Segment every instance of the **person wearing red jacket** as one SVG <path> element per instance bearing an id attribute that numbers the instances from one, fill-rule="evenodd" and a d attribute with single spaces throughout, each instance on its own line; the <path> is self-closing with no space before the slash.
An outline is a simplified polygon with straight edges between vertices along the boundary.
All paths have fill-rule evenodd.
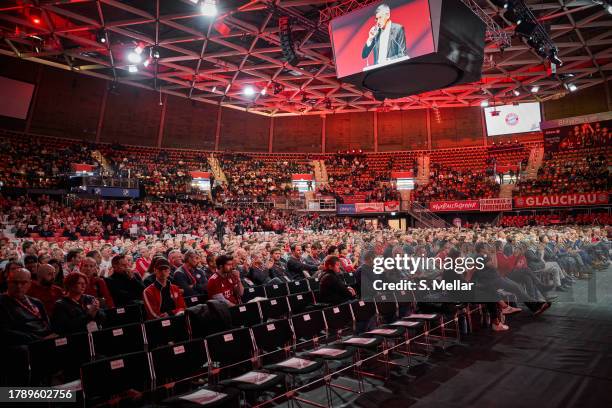
<path id="1" fill-rule="evenodd" d="M 170 274 L 170 264 L 166 258 L 155 258 L 153 268 L 156 280 L 144 290 L 143 297 L 148 319 L 155 319 L 183 313 L 186 307 L 180 288 L 170 283 L 168 279 Z"/>

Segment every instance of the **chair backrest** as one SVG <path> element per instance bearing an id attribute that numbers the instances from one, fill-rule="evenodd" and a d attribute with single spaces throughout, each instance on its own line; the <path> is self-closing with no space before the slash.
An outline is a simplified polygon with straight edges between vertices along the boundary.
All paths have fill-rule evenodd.
<path id="1" fill-rule="evenodd" d="M 293 333 L 289 321 L 285 319 L 278 320 L 264 323 L 252 327 L 252 332 L 256 347 L 259 352 L 272 352 L 282 348 L 291 343 L 293 339 Z"/>
<path id="2" fill-rule="evenodd" d="M 324 315 L 326 320 L 326 324 L 329 331 L 329 334 L 334 335 L 341 331 L 353 328 L 353 316 L 350 307 L 348 303 L 338 305 L 329 307 L 323 310 Z"/>
<path id="3" fill-rule="evenodd" d="M 289 310 L 289 305 L 286 297 L 280 297 L 278 298 L 268 299 L 260 302 L 261 309 L 264 322 L 270 319 L 279 319 L 287 317 Z"/>
<path id="4" fill-rule="evenodd" d="M 323 315 L 321 311 L 315 311 L 293 316 L 291 320 L 297 342 L 304 340 L 309 341 L 321 337 L 326 328 Z"/>
<path id="5" fill-rule="evenodd" d="M 359 300 L 350 303 L 353 314 L 355 321 L 362 322 L 366 322 L 376 315 L 376 306 L 374 302 L 370 301 Z"/>
<path id="6" fill-rule="evenodd" d="M 207 360 L 203 339 L 194 339 L 196 340 L 187 341 L 157 348 L 151 352 L 151 356 L 155 377 L 155 385 L 159 386 L 187 378 L 203 374 L 207 371 L 205 367 Z"/>
<path id="7" fill-rule="evenodd" d="M 341 275 L 341 279 L 343 279 L 344 283 L 348 286 L 352 286 L 356 284 L 356 278 L 354 274 L 355 273 L 350 272 L 348 273 L 344 273 Z"/>
<path id="8" fill-rule="evenodd" d="M 229 308 L 230 313 L 233 327 L 249 327 L 261 323 L 261 316 L 259 306 L 257 302 L 252 302 L 239 305 Z"/>
<path id="9" fill-rule="evenodd" d="M 95 361 L 81 366 L 81 383 L 86 401 L 99 400 L 104 401 L 117 394 L 132 389 L 139 391 L 145 391 L 150 389 L 152 380 L 151 369 L 147 353 L 142 352 L 131 353 Z"/>
<path id="10" fill-rule="evenodd" d="M 93 342 L 93 354 L 98 357 L 103 356 L 107 357 L 140 351 L 144 350 L 144 336 L 142 324 L 138 323 L 131 324 L 97 331 L 91 333 Z"/>
<path id="11" fill-rule="evenodd" d="M 275 284 L 271 284 L 265 285 L 265 292 L 267 297 L 270 298 L 284 296 L 288 295 L 288 291 L 287 284 L 285 283 L 273 283 Z"/>
<path id="12" fill-rule="evenodd" d="M 300 293 L 287 296 L 287 301 L 289 302 L 290 310 L 293 315 L 305 312 L 309 306 L 313 304 L 314 302 L 313 296 L 312 292 L 306 292 L 304 293 Z"/>
<path id="13" fill-rule="evenodd" d="M 289 293 L 292 294 L 301 293 L 309 291 L 308 281 L 306 279 L 302 279 L 302 280 L 293 281 L 288 283 Z"/>
<path id="14" fill-rule="evenodd" d="M 185 314 L 169 317 L 146 321 L 144 324 L 144 328 L 149 349 L 152 349 L 161 346 L 177 343 L 188 340 L 189 336 L 186 321 L 186 317 Z"/>
<path id="15" fill-rule="evenodd" d="M 308 278 L 307 280 L 311 291 L 318 291 L 320 288 L 320 282 L 319 278 Z"/>
<path id="16" fill-rule="evenodd" d="M 200 294 L 202 295 L 198 295 L 188 296 L 184 298 L 184 299 L 186 306 L 187 307 L 191 307 L 199 304 L 203 304 L 206 303 L 207 299 L 207 295 L 205 294 Z"/>
<path id="17" fill-rule="evenodd" d="M 248 328 L 240 328 L 207 336 L 205 341 L 209 365 L 218 365 L 220 368 L 241 362 L 252 358 L 254 354 L 253 346 L 250 332 Z"/>
<path id="18" fill-rule="evenodd" d="M 106 310 L 105 313 L 106 318 L 105 323 L 105 327 L 111 327 L 122 326 L 127 324 L 136 323 L 142 322 L 142 310 L 140 305 L 135 304 L 122 307 L 118 307 L 113 309 Z"/>
<path id="19" fill-rule="evenodd" d="M 266 297 L 266 293 L 263 285 L 259 286 L 257 286 L 245 288 L 244 292 L 241 298 L 242 302 L 245 303 L 257 297 Z"/>
<path id="20" fill-rule="evenodd" d="M 66 383 L 79 378 L 79 372 L 81 365 L 91 360 L 91 353 L 88 333 L 78 333 L 67 336 L 37 341 L 28 345 L 29 355 L 29 360 L 32 382 L 34 384 L 44 383 L 46 385 L 51 384 L 45 379 L 62 371 L 62 377 Z"/>
<path id="21" fill-rule="evenodd" d="M 378 314 L 382 316 L 386 316 L 397 315 L 397 304 L 394 296 L 390 294 L 383 294 L 375 296 L 375 302 Z"/>

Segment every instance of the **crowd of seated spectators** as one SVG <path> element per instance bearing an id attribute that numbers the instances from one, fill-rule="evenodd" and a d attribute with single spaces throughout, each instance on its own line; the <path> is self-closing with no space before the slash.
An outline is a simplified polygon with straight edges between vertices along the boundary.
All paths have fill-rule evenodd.
<path id="1" fill-rule="evenodd" d="M 357 197 L 364 202 L 378 202 L 399 200 L 399 192 L 389 184 L 389 168 L 382 172 L 374 172 L 370 170 L 368 157 L 361 152 L 351 152 L 349 153 L 340 153 L 326 157 L 325 161 L 328 177 L 328 184 L 318 187 L 317 192 L 323 195 L 329 195 L 335 197 L 338 203 L 344 203 L 349 198 Z"/>
<path id="2" fill-rule="evenodd" d="M 608 168 L 609 163 L 607 154 L 610 148 L 603 147 L 552 153 L 547 153 L 544 162 L 538 171 L 537 178 L 533 180 L 523 180 L 518 183 L 518 195 L 541 195 L 596 192 L 607 192 L 612 184 Z"/>
<path id="3" fill-rule="evenodd" d="M 567 226 L 563 227 L 529 227 L 510 229 L 484 227 L 472 230 L 432 229 L 415 229 L 408 232 L 394 232 L 390 230 L 314 232 L 287 233 L 260 235 L 231 233 L 217 237 L 213 234 L 191 237 L 160 239 L 152 236 L 137 240 L 118 238 L 114 242 L 96 241 L 67 241 L 63 242 L 0 240 L 0 291 L 9 293 L 0 296 L 0 339 L 7 346 L 22 345 L 51 335 L 86 331 L 89 324 L 104 326 L 104 308 L 122 307 L 143 302 L 149 319 L 182 313 L 186 307 L 182 296 L 204 295 L 232 306 L 240 303 L 245 287 L 295 281 L 327 273 L 330 256 L 339 262 L 338 272 L 355 273 L 358 287 L 376 277 L 373 272 L 373 259 L 380 256 L 423 256 L 442 259 L 462 257 L 484 258 L 484 268 L 471 268 L 465 273 L 423 264 L 415 270 L 391 269 L 384 272 L 384 277 L 392 281 L 399 279 L 456 280 L 475 283 L 482 292 L 484 301 L 490 309 L 494 330 L 508 330 L 501 316 L 522 310 L 507 304 L 497 291 L 501 289 L 512 294 L 537 316 L 549 307 L 553 291 L 566 292 L 578 278 L 588 278 L 598 270 L 608 268 L 610 252 L 609 236 L 612 232 L 609 228 Z M 339 302 L 350 300 L 357 292 L 327 293 L 324 279 L 321 283 L 321 298 Z M 81 309 L 72 307 L 70 299 L 81 305 Z M 72 313 L 79 318 L 68 319 Z"/>
<path id="4" fill-rule="evenodd" d="M 95 239 L 151 235 L 161 236 L 181 234 L 199 235 L 232 232 L 237 233 L 270 231 L 274 232 L 293 231 L 303 229 L 320 230 L 345 228 L 352 229 L 364 228 L 363 222 L 355 219 L 281 211 L 263 207 L 227 207 L 221 208 L 201 203 L 178 203 L 145 201 L 133 202 L 104 201 L 100 200 L 74 200 L 67 204 L 44 196 L 34 199 L 27 197 L 12 199 L 0 196 L 1 223 L 8 232 L 18 238 L 57 238 L 74 241 L 82 238 Z"/>
<path id="5" fill-rule="evenodd" d="M 424 204 L 431 202 L 429 201 L 460 200 L 487 198 L 496 198 L 499 194 L 499 184 L 495 182 L 493 178 L 485 172 L 459 171 L 445 168 L 435 162 L 431 167 L 430 179 L 428 184 L 418 186 L 414 191 L 414 200 Z"/>
<path id="6" fill-rule="evenodd" d="M 32 137 L 17 139 L 0 136 L 0 182 L 6 187 L 29 188 L 56 188 L 62 184 L 63 177 L 71 171 L 71 163 L 82 163 L 96 166 L 99 164 L 91 157 L 89 144 L 78 143 L 50 138 Z"/>
<path id="7" fill-rule="evenodd" d="M 566 224 L 589 225 L 608 225 L 612 224 L 612 214 L 595 212 L 588 214 L 550 214 L 528 215 L 504 215 L 500 221 L 500 225 L 506 227 L 521 227 L 529 225 L 553 225 Z"/>

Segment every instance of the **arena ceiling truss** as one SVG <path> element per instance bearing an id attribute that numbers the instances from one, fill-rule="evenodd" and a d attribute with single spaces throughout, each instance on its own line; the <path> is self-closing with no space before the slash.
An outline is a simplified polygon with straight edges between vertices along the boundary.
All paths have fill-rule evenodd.
<path id="1" fill-rule="evenodd" d="M 495 104 L 560 98 L 569 93 L 567 84 L 571 83 L 582 89 L 603 84 L 612 70 L 612 17 L 601 4 L 591 0 L 526 0 L 528 5 L 557 46 L 563 64 L 552 73 L 549 65 L 520 38 L 512 34 L 515 27 L 501 14 L 501 9 L 487 0 L 473 0 L 499 27 L 511 44 L 507 44 L 488 37 L 482 81 L 395 100 L 377 101 L 373 96 L 337 79 L 326 21 L 328 16 L 354 0 L 339 2 L 320 0 L 217 0 L 218 16 L 205 17 L 193 0 L 5 0 L 0 3 L 0 53 L 91 76 L 209 103 L 274 116 L 344 112 L 477 106 L 485 99 Z M 278 20 L 280 16 L 291 16 L 293 38 L 300 61 L 295 67 L 284 62 L 279 37 Z M 141 65 L 136 72 L 130 72 L 129 53 L 140 45 L 146 60 L 153 55 L 147 67 Z M 244 93 L 248 85 L 255 92 L 250 95 Z M 532 92 L 533 86 L 540 87 L 537 95 Z"/>

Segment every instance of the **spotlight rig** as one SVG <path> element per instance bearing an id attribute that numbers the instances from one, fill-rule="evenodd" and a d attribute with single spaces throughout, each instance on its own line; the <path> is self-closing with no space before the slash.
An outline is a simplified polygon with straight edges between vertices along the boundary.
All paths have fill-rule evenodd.
<path id="1" fill-rule="evenodd" d="M 561 66 L 562 62 L 558 55 L 558 50 L 549 35 L 547 31 L 538 20 L 529 7 L 525 4 L 523 0 L 491 0 L 491 2 L 503 10 L 503 14 L 506 19 L 516 25 L 515 34 L 519 36 L 525 40 L 526 44 L 530 46 L 541 58 L 546 59 L 557 66 Z"/>

